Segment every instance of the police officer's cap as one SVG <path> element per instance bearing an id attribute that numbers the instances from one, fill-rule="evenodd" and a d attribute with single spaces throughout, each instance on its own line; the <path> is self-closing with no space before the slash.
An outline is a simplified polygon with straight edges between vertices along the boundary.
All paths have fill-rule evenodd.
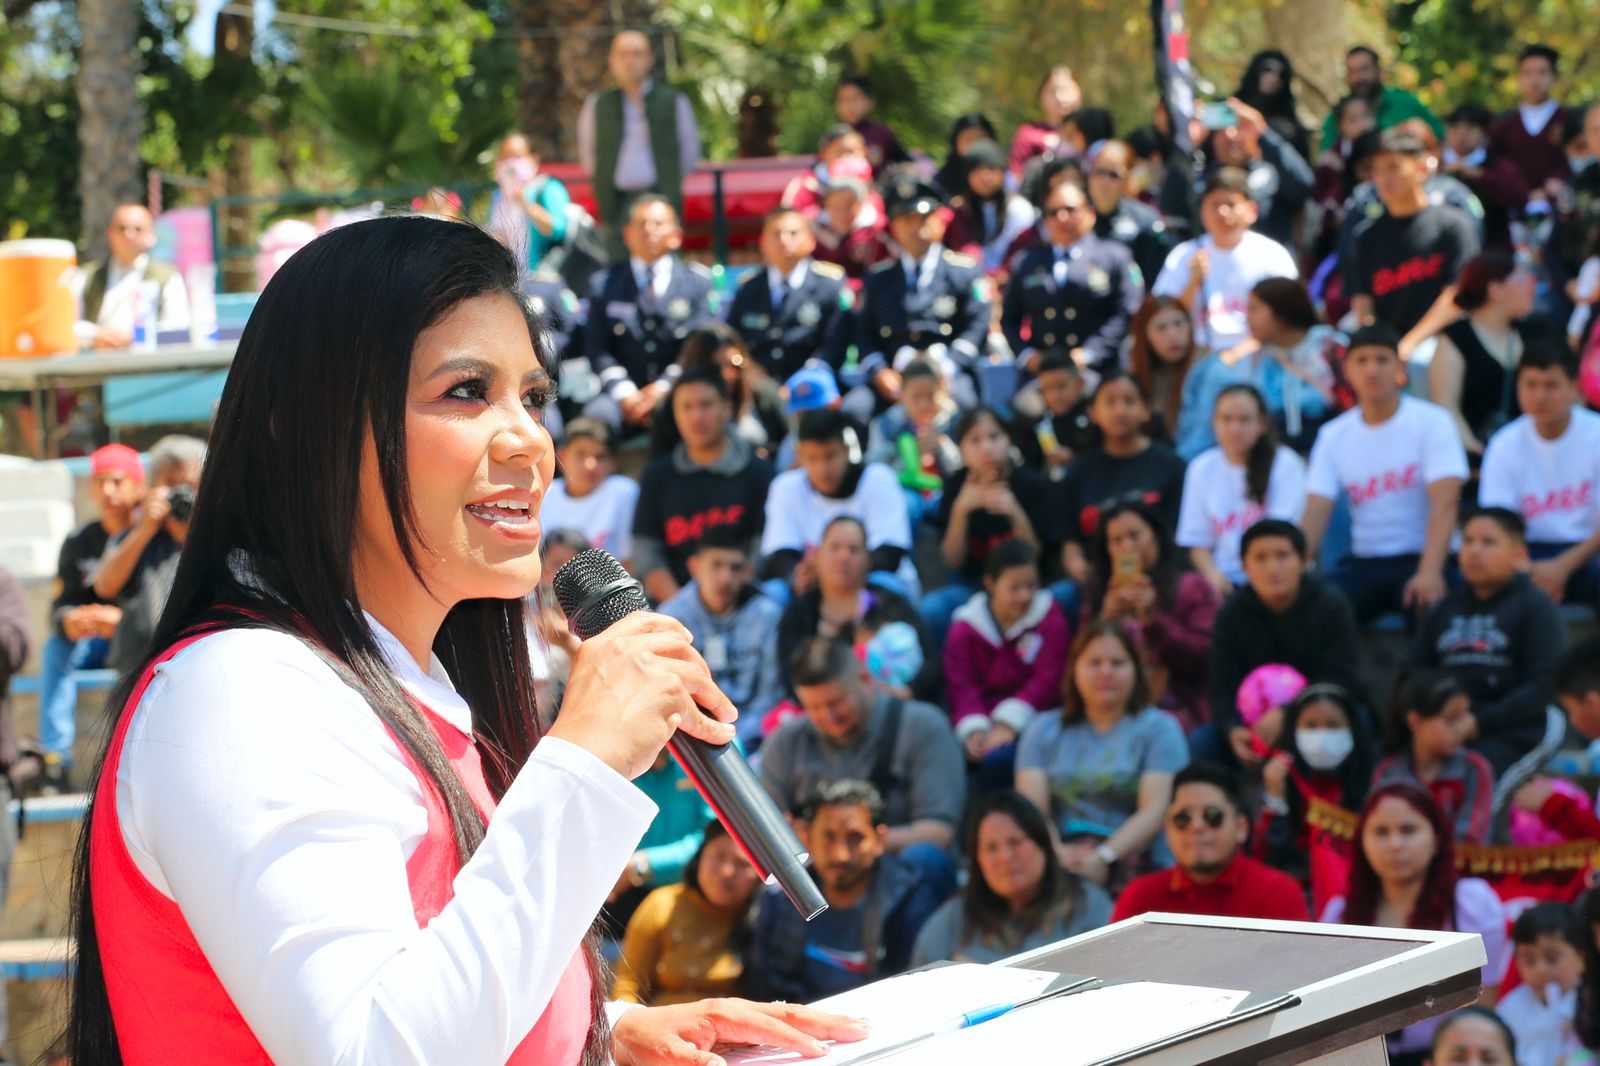
<path id="1" fill-rule="evenodd" d="M 929 215 L 944 205 L 945 201 L 941 190 L 931 182 L 912 176 L 893 179 L 887 187 L 884 194 L 886 211 L 891 219 L 910 213 Z"/>

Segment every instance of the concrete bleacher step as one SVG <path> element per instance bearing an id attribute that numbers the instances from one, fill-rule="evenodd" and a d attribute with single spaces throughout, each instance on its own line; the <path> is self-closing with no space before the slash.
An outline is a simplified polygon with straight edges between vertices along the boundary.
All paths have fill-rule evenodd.
<path id="1" fill-rule="evenodd" d="M 62 1032 L 67 1021 L 72 945 L 66 937 L 0 940 L 0 973 L 4 973 L 9 1036 L 7 1047 L 10 1061 L 21 1064 L 42 1063 L 46 1053 Z"/>
<path id="2" fill-rule="evenodd" d="M 119 676 L 113 670 L 78 671 L 75 675 L 78 685 L 75 709 L 76 735 L 73 750 L 75 773 L 81 776 L 92 767 L 105 740 L 106 717 L 104 712 L 107 699 Z M 35 673 L 13 679 L 11 700 L 13 720 L 20 735 L 35 738 L 39 737 L 39 676 Z"/>
<path id="3" fill-rule="evenodd" d="M 29 798 L 25 803 L 24 829 L 12 862 L 0 951 L 0 973 L 6 981 L 10 1060 L 19 1063 L 38 1063 L 65 1024 L 73 945 L 67 935 L 71 864 L 88 797 L 79 794 Z M 16 820 L 17 801 L 12 801 L 4 816 Z"/>

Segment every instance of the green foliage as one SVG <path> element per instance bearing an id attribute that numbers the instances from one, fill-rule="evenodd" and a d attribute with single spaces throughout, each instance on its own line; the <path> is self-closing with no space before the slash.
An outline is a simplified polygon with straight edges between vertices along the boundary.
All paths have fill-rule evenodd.
<path id="1" fill-rule="evenodd" d="M 1557 94 L 1570 102 L 1587 102 L 1600 98 L 1600 39 L 1594 31 L 1594 4 L 1564 0 L 1402 0 L 1388 12 L 1400 63 L 1399 79 L 1417 92 L 1423 101 L 1441 113 L 1462 101 L 1476 101 L 1496 109 L 1516 103 L 1515 76 L 1516 56 L 1523 45 L 1536 41 L 1555 46 L 1563 56 Z"/>
<path id="2" fill-rule="evenodd" d="M 673 0 L 663 6 L 662 16 L 677 32 L 681 59 L 672 80 L 695 94 L 708 158 L 725 158 L 736 154 L 740 103 L 753 91 L 778 103 L 779 147 L 788 152 L 812 152 L 822 131 L 837 121 L 832 110 L 833 87 L 841 76 L 859 74 L 871 77 L 878 101 L 877 117 L 892 124 L 909 145 L 937 149 L 944 144 L 951 119 L 977 104 L 976 63 L 997 33 L 983 0 Z"/>
<path id="3" fill-rule="evenodd" d="M 0 240 L 26 236 L 75 238 L 80 228 L 80 205 L 76 188 L 78 149 L 77 133 L 78 105 L 68 73 L 72 69 L 58 58 L 74 46 L 72 22 L 58 11 L 51 18 L 37 12 L 28 18 L 0 24 L 0 161 Z"/>

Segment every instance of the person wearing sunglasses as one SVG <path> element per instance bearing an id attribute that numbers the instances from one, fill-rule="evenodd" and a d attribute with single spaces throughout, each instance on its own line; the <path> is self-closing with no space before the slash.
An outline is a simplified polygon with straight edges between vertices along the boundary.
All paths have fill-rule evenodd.
<path id="1" fill-rule="evenodd" d="M 1133 196 L 1133 170 L 1136 160 L 1132 147 L 1122 141 L 1107 141 L 1094 155 L 1087 172 L 1087 192 L 1096 214 L 1094 233 L 1096 237 L 1124 245 L 1131 251 L 1142 275 L 1151 281 L 1159 274 L 1166 257 L 1176 242 L 1158 211 Z"/>
<path id="2" fill-rule="evenodd" d="M 1143 301 L 1144 280 L 1127 247 L 1095 236 L 1096 211 L 1083 186 L 1068 179 L 1050 191 L 1043 203 L 1044 243 L 1031 247 L 1017 263 L 1004 298 L 1000 323 L 1024 377 L 1031 381 L 1045 352 L 1067 351 L 1080 368 L 1106 370 L 1118 364 L 1131 319 Z"/>
<path id="3" fill-rule="evenodd" d="M 1174 779 L 1173 795 L 1165 816 L 1165 837 L 1177 863 L 1172 868 L 1149 873 L 1132 881 L 1119 896 L 1112 915 L 1112 922 L 1150 912 L 1159 912 L 1302 921 L 1310 921 L 1306 897 L 1296 879 L 1243 853 L 1251 825 L 1234 780 L 1227 772 L 1211 764 L 1196 761 L 1178 773 Z"/>

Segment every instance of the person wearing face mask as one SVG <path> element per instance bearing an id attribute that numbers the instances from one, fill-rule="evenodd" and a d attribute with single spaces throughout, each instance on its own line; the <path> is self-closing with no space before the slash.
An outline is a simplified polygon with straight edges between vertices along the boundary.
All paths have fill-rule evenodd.
<path id="1" fill-rule="evenodd" d="M 1248 584 L 1226 600 L 1214 621 L 1207 674 L 1214 727 L 1208 736 L 1198 731 L 1190 738 L 1194 752 L 1212 761 L 1254 770 L 1262 766 L 1261 746 L 1282 748 L 1287 742 L 1283 710 L 1270 709 L 1250 727 L 1244 724 L 1236 699 L 1244 678 L 1264 664 L 1290 665 L 1312 683 L 1331 682 L 1352 693 L 1358 691 L 1361 642 L 1351 606 L 1339 591 L 1307 570 L 1306 537 L 1293 523 L 1268 517 L 1247 528 L 1240 541 L 1240 556 Z"/>
<path id="2" fill-rule="evenodd" d="M 1226 770 L 1198 761 L 1181 770 L 1174 779 L 1172 797 L 1165 816 L 1166 839 L 1176 861 L 1173 867 L 1148 873 L 1132 881 L 1117 898 L 1111 921 L 1115 922 L 1152 911 L 1229 917 L 1308 921 L 1310 917 L 1304 893 L 1294 878 L 1251 857 L 1244 850 L 1251 826 L 1235 782 Z"/>
<path id="3" fill-rule="evenodd" d="M 1367 719 L 1351 694 L 1339 684 L 1321 683 L 1307 686 L 1284 707 L 1277 751 L 1267 760 L 1262 769 L 1263 790 L 1254 839 L 1256 855 L 1274 867 L 1294 875 L 1303 883 L 1309 883 L 1309 832 L 1305 818 L 1312 799 L 1320 799 L 1352 811 L 1360 809 L 1370 785 L 1373 746 Z M 1326 900 L 1313 901 L 1319 909 Z"/>

